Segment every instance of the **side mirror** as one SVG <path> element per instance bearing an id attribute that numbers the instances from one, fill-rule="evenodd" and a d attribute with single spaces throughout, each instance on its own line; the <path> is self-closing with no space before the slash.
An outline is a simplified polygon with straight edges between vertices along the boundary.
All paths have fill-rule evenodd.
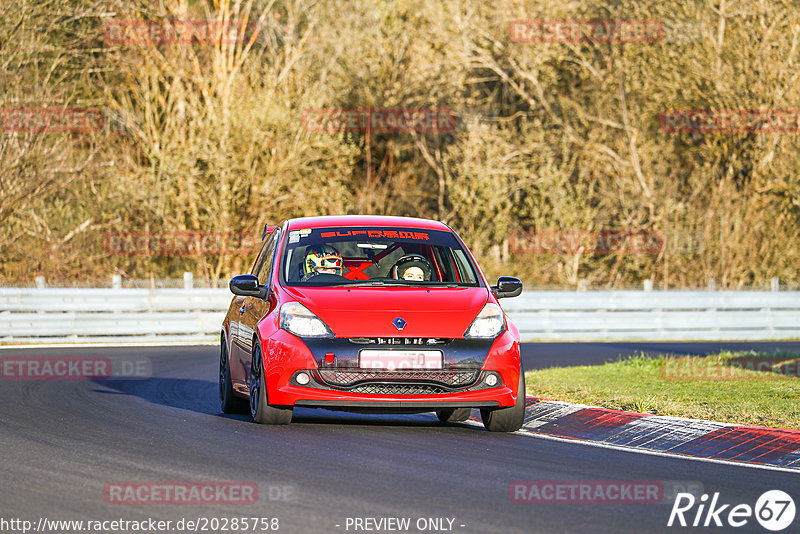
<path id="1" fill-rule="evenodd" d="M 234 276 L 229 283 L 229 287 L 232 293 L 236 295 L 257 297 L 262 298 L 266 298 L 266 287 L 259 285 L 257 277 L 250 274 Z"/>
<path id="2" fill-rule="evenodd" d="M 505 276 L 499 277 L 497 286 L 492 286 L 492 290 L 498 299 L 503 298 L 507 298 L 519 296 L 523 290 L 522 282 L 517 278 Z"/>

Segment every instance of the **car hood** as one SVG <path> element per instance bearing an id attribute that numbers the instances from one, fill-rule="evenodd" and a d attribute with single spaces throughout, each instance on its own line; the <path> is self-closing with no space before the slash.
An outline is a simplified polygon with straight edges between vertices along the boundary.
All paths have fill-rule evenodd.
<path id="1" fill-rule="evenodd" d="M 446 288 L 404 288 L 394 287 L 328 288 L 288 287 L 287 293 L 314 313 L 329 326 L 337 337 L 430 337 L 461 338 L 476 316 L 488 300 L 489 291 L 482 287 Z M 400 330 L 393 323 L 399 317 L 407 324 Z"/>

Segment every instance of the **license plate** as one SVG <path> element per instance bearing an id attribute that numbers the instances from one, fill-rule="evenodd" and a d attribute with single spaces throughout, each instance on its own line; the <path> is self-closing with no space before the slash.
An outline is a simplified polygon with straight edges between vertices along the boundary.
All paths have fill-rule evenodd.
<path id="1" fill-rule="evenodd" d="M 395 350 L 376 350 L 366 349 L 359 352 L 359 367 L 366 369 L 386 369 L 390 370 L 413 369 L 442 369 L 443 365 L 443 355 L 442 351 L 436 350 L 421 350 L 417 351 Z"/>

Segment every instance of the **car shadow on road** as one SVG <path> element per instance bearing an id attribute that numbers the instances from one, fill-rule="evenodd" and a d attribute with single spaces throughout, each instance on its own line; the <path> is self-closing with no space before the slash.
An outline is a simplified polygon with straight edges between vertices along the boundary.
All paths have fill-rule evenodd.
<path id="1" fill-rule="evenodd" d="M 221 412 L 219 405 L 219 391 L 217 382 L 203 380 L 159 377 L 140 379 L 108 379 L 94 380 L 93 382 L 102 387 L 92 390 L 96 393 L 110 395 L 132 395 L 155 404 L 192 411 L 198 413 L 240 420 L 250 420 L 249 414 L 225 414 Z"/>
<path id="2" fill-rule="evenodd" d="M 216 382 L 195 379 L 163 378 L 154 377 L 142 379 L 115 379 L 93 380 L 99 387 L 91 391 L 103 395 L 131 395 L 155 404 L 238 421 L 253 423 L 249 413 L 239 414 L 225 414 L 220 411 L 218 386 Z M 382 426 L 447 429 L 473 429 L 467 425 L 444 423 L 439 422 L 433 413 L 417 414 L 365 414 L 309 408 L 295 408 L 292 424 L 317 425 L 345 425 Z"/>

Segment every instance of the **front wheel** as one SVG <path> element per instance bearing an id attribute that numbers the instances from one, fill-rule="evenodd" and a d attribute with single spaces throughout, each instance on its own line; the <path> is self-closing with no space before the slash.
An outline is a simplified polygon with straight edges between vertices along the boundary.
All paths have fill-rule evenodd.
<path id="1" fill-rule="evenodd" d="M 255 422 L 262 424 L 282 425 L 291 423 L 293 411 L 292 406 L 286 407 L 275 407 L 268 404 L 267 394 L 262 362 L 263 362 L 261 349 L 259 344 L 254 344 L 251 366 L 250 379 L 250 409 L 251 415 Z"/>
<path id="2" fill-rule="evenodd" d="M 485 427 L 488 431 L 497 432 L 512 432 L 520 429 L 523 425 L 525 412 L 525 399 L 526 397 L 524 373 L 520 369 L 517 397 L 515 405 L 508 407 L 490 410 L 486 409 L 481 409 L 481 417 Z"/>

